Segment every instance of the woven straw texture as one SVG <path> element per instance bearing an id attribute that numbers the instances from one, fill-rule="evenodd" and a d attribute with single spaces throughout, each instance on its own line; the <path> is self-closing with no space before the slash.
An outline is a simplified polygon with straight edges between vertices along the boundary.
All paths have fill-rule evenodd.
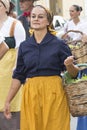
<path id="1" fill-rule="evenodd" d="M 83 76 L 86 78 L 76 79 L 72 79 L 68 73 L 66 72 L 64 75 L 64 87 L 67 97 L 68 103 L 70 110 L 71 115 L 75 117 L 78 116 L 82 116 L 87 115 L 87 74 Z M 83 67 L 86 67 L 87 69 L 87 64 L 83 64 L 85 65 L 78 66 L 81 68 L 81 66 L 83 71 Z"/>
<path id="2" fill-rule="evenodd" d="M 72 83 L 71 85 L 67 85 L 67 87 L 64 87 L 64 88 L 66 92 L 69 105 L 70 111 L 70 112 L 72 115 L 73 116 L 78 116 L 87 115 L 87 81 L 82 81 L 78 83 Z"/>
<path id="3" fill-rule="evenodd" d="M 67 41 L 67 43 L 69 46 L 72 52 L 72 54 L 75 58 L 75 62 L 76 64 L 83 63 L 87 63 L 87 43 L 84 43 L 80 40 L 77 41 L 77 40 L 73 41 Z M 79 31 L 71 30 L 70 30 L 61 37 L 64 38 L 69 32 L 80 33 L 82 36 L 83 34 L 83 33 Z"/>

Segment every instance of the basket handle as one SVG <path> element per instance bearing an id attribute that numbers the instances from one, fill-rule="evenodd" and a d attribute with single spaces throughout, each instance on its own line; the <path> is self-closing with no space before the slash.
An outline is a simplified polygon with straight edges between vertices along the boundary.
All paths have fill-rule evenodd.
<path id="1" fill-rule="evenodd" d="M 84 64 L 77 64 L 78 67 L 87 67 L 87 63 L 82 63 Z"/>
<path id="2" fill-rule="evenodd" d="M 68 35 L 69 32 L 80 33 L 82 36 L 83 34 L 83 32 L 76 30 L 70 30 L 66 32 Z"/>
<path id="3" fill-rule="evenodd" d="M 76 30 L 70 30 L 66 32 L 61 38 L 64 39 L 64 38 L 69 32 L 80 33 L 82 36 L 83 34 L 83 32 Z"/>
<path id="4" fill-rule="evenodd" d="M 78 72 L 77 79 L 81 79 L 82 75 L 82 70 L 81 70 Z M 82 63 L 84 64 L 77 64 L 78 67 L 87 67 L 87 63 Z"/>

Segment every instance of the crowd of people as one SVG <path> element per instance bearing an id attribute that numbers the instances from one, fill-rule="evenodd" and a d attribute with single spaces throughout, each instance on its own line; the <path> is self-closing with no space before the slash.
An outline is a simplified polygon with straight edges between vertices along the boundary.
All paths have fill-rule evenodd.
<path id="1" fill-rule="evenodd" d="M 74 57 L 68 45 L 66 44 L 65 39 L 70 38 L 74 40 L 79 39 L 85 43 L 87 40 L 87 35 L 86 28 L 87 24 L 82 22 L 79 17 L 83 7 L 76 5 L 72 5 L 69 10 L 71 16 L 69 21 L 65 24 L 64 29 L 64 33 L 70 30 L 76 30 L 83 32 L 83 35 L 78 34 L 78 35 L 71 32 L 69 34 L 65 35 L 61 38 L 58 37 L 52 25 L 53 15 L 48 9 L 41 5 L 34 5 L 35 0 L 19 0 L 19 4 L 22 14 L 19 16 L 14 12 L 15 4 L 8 0 L 0 0 L 0 59 L 0 116 L 0 130 L 59 130 L 70 130 L 70 115 L 69 108 L 65 91 L 64 91 L 61 73 L 67 71 L 74 79 L 78 75 L 79 69 L 74 63 Z M 83 125 L 87 120 L 87 116 L 79 117 L 78 118 L 77 130 L 87 130 L 86 129 L 87 122 L 83 129 Z M 83 121 L 83 124 L 80 123 Z"/>

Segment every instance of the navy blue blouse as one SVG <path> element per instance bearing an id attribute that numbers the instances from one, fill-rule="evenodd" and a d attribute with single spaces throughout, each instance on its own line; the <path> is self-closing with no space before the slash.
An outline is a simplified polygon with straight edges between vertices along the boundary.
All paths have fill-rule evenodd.
<path id="1" fill-rule="evenodd" d="M 21 83 L 24 83 L 27 77 L 28 78 L 38 76 L 51 76 L 56 75 L 60 76 L 62 70 L 63 72 L 66 69 L 64 65 L 64 61 L 67 57 L 71 55 L 71 53 L 70 49 L 64 41 L 49 33 L 47 33 L 43 40 L 42 40 L 40 44 L 37 43 L 34 37 L 34 35 L 30 37 L 30 38 L 23 42 L 21 44 L 19 48 L 18 56 L 17 60 L 17 64 L 16 69 L 15 69 L 13 74 L 13 78 L 15 78 L 21 81 Z"/>

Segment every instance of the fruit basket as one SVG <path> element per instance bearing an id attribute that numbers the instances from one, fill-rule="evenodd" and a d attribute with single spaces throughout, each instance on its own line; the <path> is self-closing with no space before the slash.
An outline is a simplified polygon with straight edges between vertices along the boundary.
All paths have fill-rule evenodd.
<path id="1" fill-rule="evenodd" d="M 72 52 L 72 54 L 75 58 L 75 63 L 79 64 L 82 63 L 87 63 L 87 43 L 83 43 L 81 40 L 77 40 L 71 41 L 73 40 L 67 40 L 66 42 L 69 46 Z M 79 31 L 72 30 L 68 30 L 70 31 L 66 31 L 68 32 L 66 33 L 62 36 L 63 40 L 65 36 L 66 37 L 67 34 L 71 32 L 77 33 L 81 33 L 79 34 L 83 35 L 83 33 Z"/>
<path id="2" fill-rule="evenodd" d="M 69 76 L 68 72 L 65 72 L 64 77 L 64 89 L 66 93 L 68 102 L 71 115 L 74 116 L 74 117 L 87 115 L 87 64 L 80 64 L 77 66 L 79 66 L 81 70 L 79 72 L 77 78 L 72 79 L 70 75 Z"/>

